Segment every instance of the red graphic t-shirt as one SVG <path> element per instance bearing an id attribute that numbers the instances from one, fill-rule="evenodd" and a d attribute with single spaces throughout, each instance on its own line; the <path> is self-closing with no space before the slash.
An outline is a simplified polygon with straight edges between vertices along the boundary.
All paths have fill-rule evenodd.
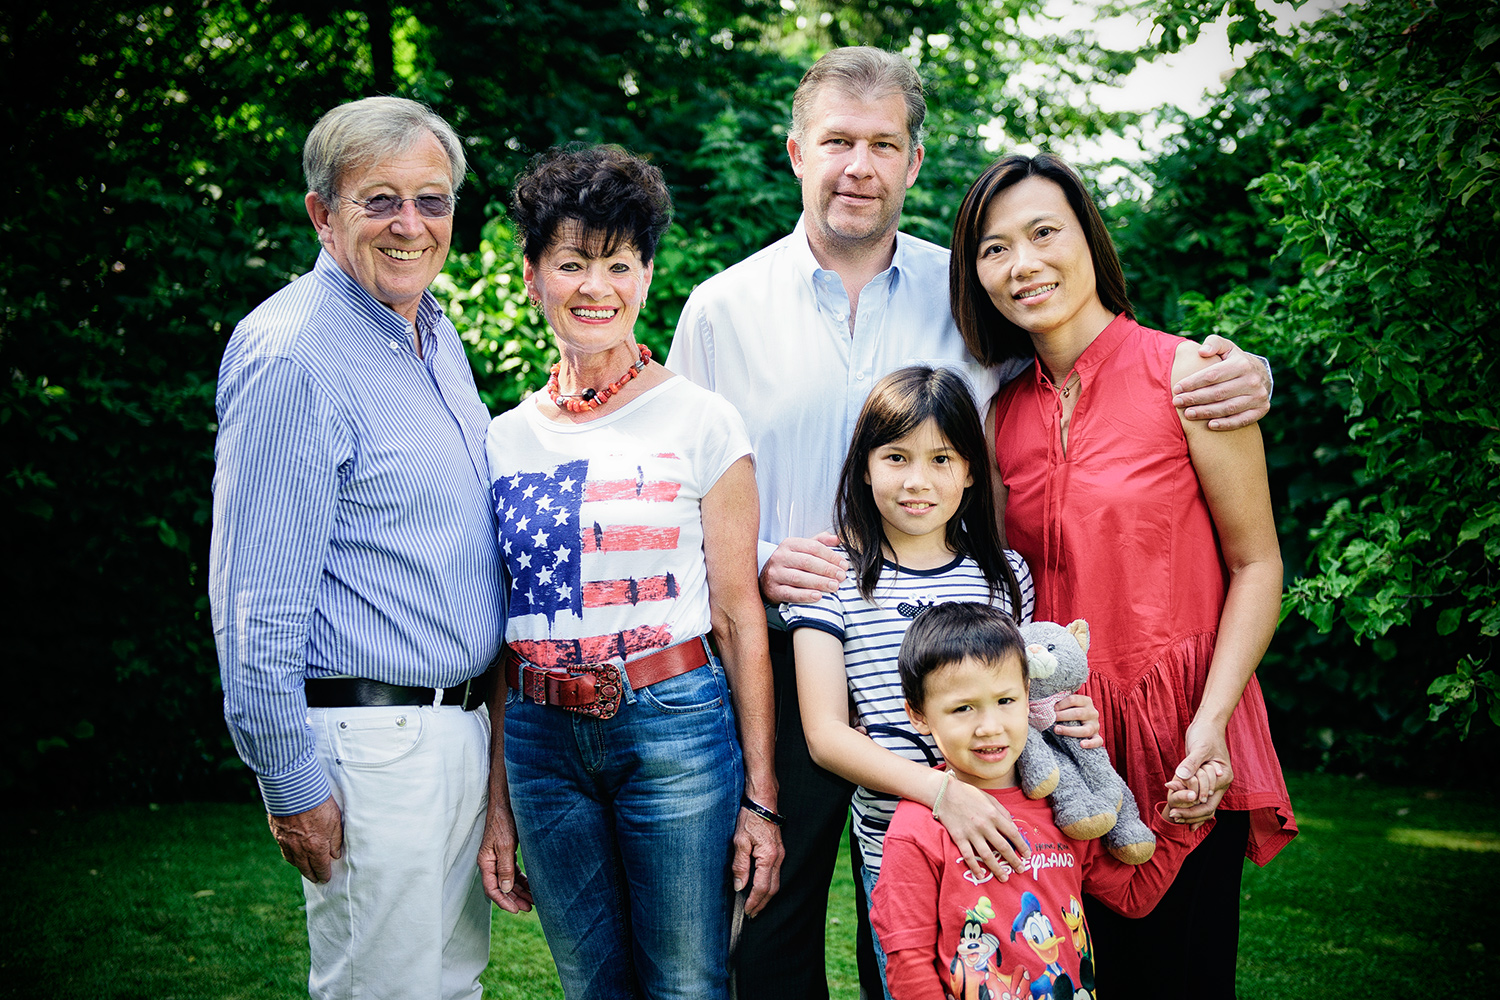
<path id="1" fill-rule="evenodd" d="M 1075 991 L 1093 989 L 1093 955 L 1080 897 L 1085 890 L 1123 915 L 1138 916 L 1150 911 L 1172 882 L 1187 854 L 1207 835 L 1211 823 L 1194 832 L 1151 816 L 1143 817 L 1157 835 L 1157 851 L 1145 865 L 1129 866 L 1110 857 L 1099 841 L 1073 841 L 1055 826 L 1048 801 L 1027 799 L 1018 787 L 990 791 L 1009 812 L 1033 851 L 1023 869 L 1002 882 L 989 875 L 976 880 L 942 825 L 920 804 L 903 800 L 886 837 L 884 865 L 873 894 L 871 921 L 888 956 L 887 979 L 894 1000 L 975 1000 L 986 995 L 993 1000 L 1053 995 L 1064 976 Z"/>

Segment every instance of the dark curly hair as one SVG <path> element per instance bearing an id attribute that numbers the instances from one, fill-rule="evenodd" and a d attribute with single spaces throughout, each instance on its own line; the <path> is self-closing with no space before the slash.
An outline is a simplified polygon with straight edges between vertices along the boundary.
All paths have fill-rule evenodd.
<path id="1" fill-rule="evenodd" d="M 572 220 L 580 223 L 592 253 L 609 257 L 623 244 L 631 246 L 645 263 L 650 263 L 672 215 L 671 197 L 659 169 L 618 146 L 573 144 L 554 147 L 533 157 L 514 185 L 509 211 L 518 227 L 524 256 L 535 264 L 552 244 L 560 227 Z"/>

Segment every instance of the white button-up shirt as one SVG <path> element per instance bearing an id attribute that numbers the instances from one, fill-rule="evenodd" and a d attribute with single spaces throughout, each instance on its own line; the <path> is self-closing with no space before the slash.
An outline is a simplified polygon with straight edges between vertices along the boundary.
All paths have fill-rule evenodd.
<path id="1" fill-rule="evenodd" d="M 759 561 L 762 567 L 779 542 L 788 537 L 808 537 L 830 529 L 838 478 L 860 410 L 875 382 L 892 370 L 914 364 L 955 367 L 968 377 L 981 414 L 999 385 L 1032 362 L 1025 358 L 988 370 L 972 359 L 952 318 L 948 298 L 949 250 L 899 232 L 893 263 L 860 290 L 853 334 L 848 325 L 850 303 L 838 273 L 819 267 L 800 221 L 791 234 L 703 283 L 690 296 L 677 327 L 667 362 L 668 368 L 726 397 L 742 413 L 753 445 L 760 502 Z"/>

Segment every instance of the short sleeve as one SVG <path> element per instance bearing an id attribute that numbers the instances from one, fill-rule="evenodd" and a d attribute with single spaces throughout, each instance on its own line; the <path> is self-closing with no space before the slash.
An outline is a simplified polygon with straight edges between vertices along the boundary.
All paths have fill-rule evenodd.
<path id="1" fill-rule="evenodd" d="M 817 602 L 809 604 L 782 603 L 779 610 L 789 632 L 806 627 L 815 628 L 828 633 L 843 641 L 845 637 L 845 611 L 842 586 L 837 592 L 822 594 Z M 843 553 L 842 547 L 834 550 Z"/>
<path id="2" fill-rule="evenodd" d="M 688 392 L 687 407 L 699 414 L 696 468 L 701 476 L 701 492 L 706 495 L 730 467 L 741 458 L 753 452 L 742 415 L 721 396 L 685 380 L 683 387 Z"/>

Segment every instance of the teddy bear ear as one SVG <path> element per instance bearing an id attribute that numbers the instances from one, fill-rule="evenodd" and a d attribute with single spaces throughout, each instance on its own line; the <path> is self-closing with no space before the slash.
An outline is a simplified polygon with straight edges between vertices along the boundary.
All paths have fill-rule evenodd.
<path id="1" fill-rule="evenodd" d="M 1082 619 L 1076 619 L 1066 627 L 1067 631 L 1075 637 L 1085 654 L 1087 654 L 1090 639 L 1088 622 Z"/>

